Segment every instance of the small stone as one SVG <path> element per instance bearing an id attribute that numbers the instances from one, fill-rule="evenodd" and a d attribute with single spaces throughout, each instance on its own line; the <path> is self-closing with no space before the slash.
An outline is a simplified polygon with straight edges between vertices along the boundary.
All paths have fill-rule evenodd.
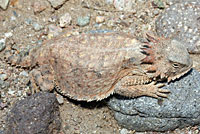
<path id="1" fill-rule="evenodd" d="M 54 23 L 58 20 L 58 17 L 57 16 L 53 16 L 49 18 L 48 21 Z"/>
<path id="2" fill-rule="evenodd" d="M 63 96 L 59 95 L 56 96 L 56 97 L 59 104 L 63 104 L 64 103 L 64 99 Z"/>
<path id="3" fill-rule="evenodd" d="M 160 9 L 164 9 L 165 7 L 165 6 L 162 0 L 154 0 L 153 2 L 154 6 L 159 8 Z"/>
<path id="4" fill-rule="evenodd" d="M 6 38 L 9 38 L 13 36 L 13 33 L 11 32 L 6 33 L 4 34 Z"/>
<path id="5" fill-rule="evenodd" d="M 37 1 L 33 3 L 33 10 L 35 14 L 38 13 L 42 12 L 43 11 L 47 8 L 47 5 L 45 1 Z"/>
<path id="6" fill-rule="evenodd" d="M 16 92 L 10 89 L 8 90 L 8 94 L 13 96 L 14 94 Z"/>
<path id="7" fill-rule="evenodd" d="M 5 10 L 6 10 L 8 6 L 9 0 L 0 0 L 0 7 Z"/>
<path id="8" fill-rule="evenodd" d="M 105 2 L 108 4 L 113 4 L 113 0 L 106 0 Z"/>
<path id="9" fill-rule="evenodd" d="M 124 128 L 120 130 L 120 134 L 128 134 L 128 130 Z"/>
<path id="10" fill-rule="evenodd" d="M 32 19 L 30 18 L 26 18 L 25 20 L 25 24 L 30 25 L 33 23 Z"/>
<path id="11" fill-rule="evenodd" d="M 28 77 L 29 76 L 27 72 L 26 71 L 22 71 L 22 73 L 21 71 L 19 75 L 22 76 Z"/>
<path id="12" fill-rule="evenodd" d="M 96 19 L 96 23 L 103 23 L 105 21 L 105 17 L 103 16 L 97 16 Z"/>
<path id="13" fill-rule="evenodd" d="M 48 34 L 48 38 L 51 39 L 51 38 L 59 35 L 62 31 L 63 30 L 59 27 L 53 24 L 50 24 L 48 27 L 48 32 L 49 30 Z"/>
<path id="14" fill-rule="evenodd" d="M 132 10 L 133 2 L 134 1 L 128 0 L 114 0 L 113 2 L 114 6 L 117 10 L 130 11 Z"/>
<path id="15" fill-rule="evenodd" d="M 48 0 L 52 7 L 56 9 L 60 8 L 66 1 L 67 0 Z"/>
<path id="16" fill-rule="evenodd" d="M 86 15 L 88 16 L 82 16 L 77 18 L 77 25 L 82 27 L 88 25 L 90 22 L 90 15 Z"/>
<path id="17" fill-rule="evenodd" d="M 44 28 L 43 27 L 43 26 L 35 22 L 34 21 L 32 25 L 35 31 L 39 31 Z"/>
<path id="18" fill-rule="evenodd" d="M 159 14 L 159 10 L 155 9 L 153 12 L 153 13 L 155 16 Z"/>
<path id="19" fill-rule="evenodd" d="M 0 39 L 0 52 L 4 50 L 6 47 L 5 39 Z"/>
<path id="20" fill-rule="evenodd" d="M 15 21 L 17 18 L 15 16 L 11 16 L 10 19 L 11 21 Z"/>
<path id="21" fill-rule="evenodd" d="M 66 27 L 71 23 L 72 19 L 71 15 L 69 13 L 65 13 L 64 15 L 60 17 L 59 21 L 60 27 Z"/>
<path id="22" fill-rule="evenodd" d="M 1 80 L 5 81 L 8 77 L 7 74 L 0 74 L 0 80 Z"/>

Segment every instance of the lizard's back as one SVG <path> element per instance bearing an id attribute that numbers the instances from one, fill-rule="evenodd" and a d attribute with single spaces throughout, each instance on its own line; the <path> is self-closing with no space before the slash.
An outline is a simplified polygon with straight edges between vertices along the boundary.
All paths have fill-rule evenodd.
<path id="1" fill-rule="evenodd" d="M 140 64 L 140 60 L 146 56 L 141 53 L 140 46 L 141 48 L 141 43 L 131 36 L 125 34 L 115 33 L 109 33 L 103 34 L 82 34 L 78 36 L 74 36 L 60 39 L 58 39 L 47 45 L 51 50 L 50 58 L 51 58 L 50 63 L 53 69 L 57 85 L 58 85 L 62 94 L 74 99 L 79 100 L 85 100 L 89 101 L 94 100 L 99 100 L 105 98 L 113 93 L 113 88 L 115 84 L 124 74 L 124 70 L 132 68 L 136 64 Z"/>

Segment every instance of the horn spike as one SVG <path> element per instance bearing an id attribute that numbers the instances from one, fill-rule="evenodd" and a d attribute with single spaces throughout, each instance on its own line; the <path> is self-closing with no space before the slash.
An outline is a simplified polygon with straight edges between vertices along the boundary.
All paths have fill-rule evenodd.
<path id="1" fill-rule="evenodd" d="M 154 43 L 157 43 L 158 41 L 159 40 L 149 34 L 147 33 L 146 32 L 146 36 L 148 40 Z"/>
<path id="2" fill-rule="evenodd" d="M 152 55 L 153 54 L 153 50 L 150 48 L 140 48 L 146 53 Z"/>
<path id="3" fill-rule="evenodd" d="M 152 45 L 148 43 L 145 43 L 143 46 L 143 47 L 148 48 L 152 48 Z"/>
<path id="4" fill-rule="evenodd" d="M 142 58 L 142 63 L 153 63 L 155 60 L 154 56 L 146 56 L 143 60 Z"/>

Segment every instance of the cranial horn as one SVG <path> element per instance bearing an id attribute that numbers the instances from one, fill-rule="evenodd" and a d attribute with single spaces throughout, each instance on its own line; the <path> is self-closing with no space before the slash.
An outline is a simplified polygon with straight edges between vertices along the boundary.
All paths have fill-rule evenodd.
<path id="1" fill-rule="evenodd" d="M 148 56 L 146 56 L 143 60 L 142 58 L 142 63 L 153 63 L 155 60 L 154 56 L 150 55 Z"/>
<path id="2" fill-rule="evenodd" d="M 152 36 L 148 33 L 146 33 L 146 37 L 150 42 L 157 43 L 159 40 Z"/>
<path id="3" fill-rule="evenodd" d="M 153 50 L 150 48 L 141 48 L 146 54 L 151 55 L 153 54 Z"/>

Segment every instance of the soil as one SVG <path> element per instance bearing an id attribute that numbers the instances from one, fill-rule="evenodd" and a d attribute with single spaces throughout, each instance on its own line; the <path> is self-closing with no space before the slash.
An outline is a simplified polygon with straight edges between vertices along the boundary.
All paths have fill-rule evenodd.
<path id="1" fill-rule="evenodd" d="M 155 31 L 154 26 L 155 20 L 164 9 L 161 9 L 152 4 L 153 0 L 150 0 L 146 2 L 141 0 L 135 1 L 134 6 L 134 10 L 130 11 L 119 11 L 112 5 L 105 3 L 105 0 L 90 0 L 86 1 L 78 0 L 70 0 L 65 2 L 62 6 L 55 10 L 48 1 L 30 0 L 32 1 L 22 0 L 11 0 L 7 10 L 0 9 L 0 39 L 6 38 L 6 49 L 12 49 L 16 52 L 26 49 L 30 46 L 33 46 L 53 37 L 49 33 L 48 27 L 51 25 L 57 26 L 57 30 L 62 29 L 62 32 L 68 32 L 74 30 L 81 32 L 85 32 L 100 29 L 104 29 L 116 31 L 120 31 L 133 34 L 140 39 L 147 31 Z M 107 107 L 105 101 L 86 103 L 88 102 L 78 102 L 64 97 L 64 103 L 60 105 L 61 118 L 63 122 L 62 125 L 61 134 L 119 134 L 117 133 L 126 134 L 134 133 L 134 131 L 130 131 L 120 127 L 115 119 L 114 119 L 112 111 Z M 0 91 L 0 134 L 5 128 L 6 115 L 16 101 L 30 95 L 30 87 L 26 85 L 29 84 L 29 79 L 27 75 L 30 70 L 23 69 L 12 66 L 1 60 L 0 63 L 0 74 L 6 74 L 6 78 L 0 81 L 1 88 Z M 66 13 L 70 13 L 72 20 L 70 24 L 63 28 L 59 27 L 59 18 Z M 172 132 L 165 132 L 168 133 L 176 134 L 187 133 L 197 133 L 197 127 L 189 127 L 182 130 L 178 129 Z M 90 16 L 90 22 L 85 26 L 81 26 L 77 25 L 77 19 L 81 16 Z M 199 61 L 200 55 L 191 55 L 194 61 L 194 67 L 200 72 L 200 63 Z M 96 20 L 96 16 L 103 16 L 105 20 L 97 24 Z M 38 9 L 33 5 L 38 2 L 41 4 Z M 144 132 L 144 134 L 157 134 L 154 132 Z M 165 7 L 168 7 L 167 2 L 163 0 Z"/>

